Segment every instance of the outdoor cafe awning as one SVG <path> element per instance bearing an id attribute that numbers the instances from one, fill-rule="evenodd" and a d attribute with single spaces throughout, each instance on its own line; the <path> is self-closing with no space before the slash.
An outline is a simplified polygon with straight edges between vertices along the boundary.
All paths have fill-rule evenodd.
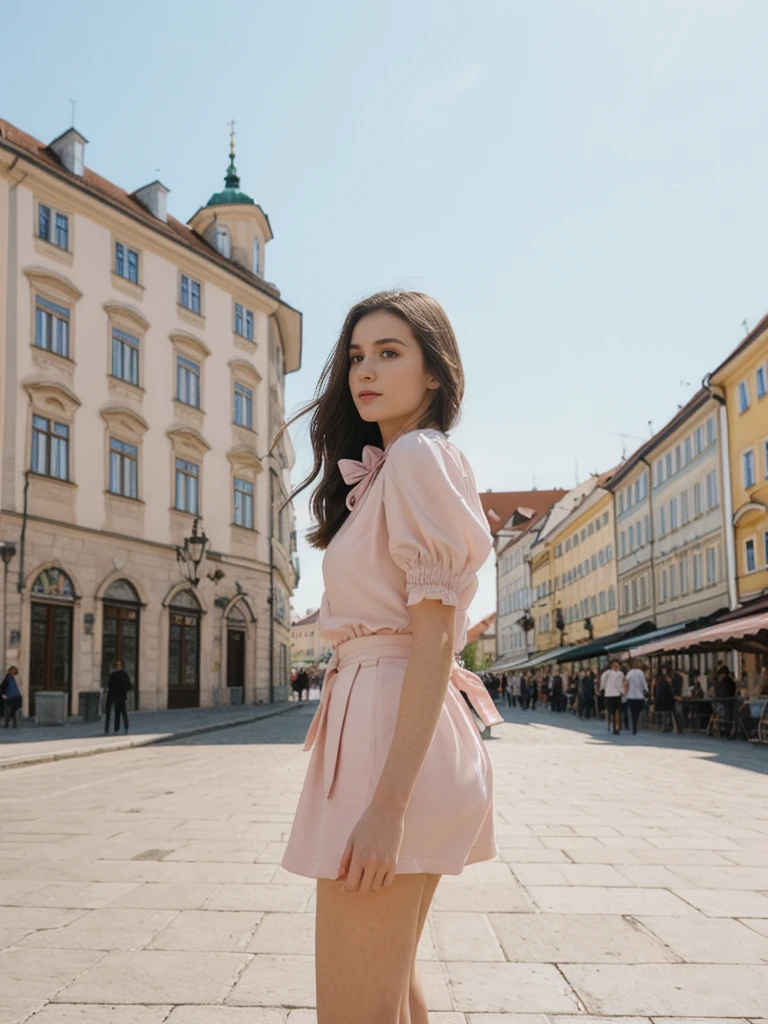
<path id="1" fill-rule="evenodd" d="M 768 611 L 762 613 L 719 623 L 705 628 L 684 633 L 665 639 L 661 639 L 633 647 L 630 653 L 634 656 L 643 656 L 659 652 L 697 649 L 702 650 L 724 648 L 746 637 L 754 637 L 764 631 L 768 632 Z M 768 650 L 768 640 L 765 644 L 757 644 Z"/>
<path id="2" fill-rule="evenodd" d="M 529 669 L 555 661 L 560 655 L 571 650 L 571 646 L 560 646 L 547 651 L 539 653 L 516 667 L 523 669 Z"/>
<path id="3" fill-rule="evenodd" d="M 661 637 L 670 637 L 675 634 L 679 634 L 689 629 L 695 620 L 689 620 L 686 622 L 680 623 L 661 628 L 646 634 L 642 634 L 642 639 L 645 645 L 650 643 Z M 606 652 L 610 654 L 611 652 L 627 650 L 627 641 L 625 637 L 623 640 L 606 645 Z"/>
<path id="4" fill-rule="evenodd" d="M 583 645 L 569 648 L 556 658 L 559 664 L 590 659 L 605 654 L 609 644 L 616 649 L 625 649 L 629 646 L 622 642 L 649 632 L 654 628 L 654 622 L 646 621 L 636 625 L 595 640 Z"/>

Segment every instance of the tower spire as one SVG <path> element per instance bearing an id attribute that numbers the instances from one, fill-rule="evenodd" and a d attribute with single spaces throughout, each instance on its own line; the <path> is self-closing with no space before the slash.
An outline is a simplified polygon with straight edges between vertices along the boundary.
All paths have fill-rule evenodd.
<path id="1" fill-rule="evenodd" d="M 240 180 L 235 165 L 235 145 L 234 141 L 235 135 L 234 127 L 236 123 L 234 119 L 230 119 L 227 123 L 230 129 L 230 150 L 229 165 L 225 177 L 225 187 L 239 189 L 240 187 Z"/>

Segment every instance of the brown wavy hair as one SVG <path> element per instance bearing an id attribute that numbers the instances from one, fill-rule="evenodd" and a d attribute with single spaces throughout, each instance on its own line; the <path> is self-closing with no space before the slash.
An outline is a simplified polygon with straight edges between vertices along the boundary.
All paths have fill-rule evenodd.
<path id="1" fill-rule="evenodd" d="M 398 316 L 409 325 L 421 349 L 426 369 L 439 383 L 432 401 L 416 428 L 434 428 L 446 433 L 458 422 L 464 390 L 464 374 L 455 334 L 446 313 L 436 300 L 420 291 L 381 291 L 355 304 L 347 315 L 335 348 L 328 357 L 315 390 L 314 399 L 281 427 L 272 446 L 277 444 L 284 430 L 302 416 L 313 410 L 309 433 L 314 455 L 314 463 L 310 473 L 289 496 L 283 507 L 322 474 L 322 479 L 312 494 L 310 506 L 318 525 L 307 534 L 308 544 L 319 549 L 326 548 L 349 514 L 345 500 L 349 489 L 338 468 L 338 460 L 344 458 L 361 459 L 363 447 L 369 444 L 383 447 L 379 424 L 363 421 L 355 406 L 349 384 L 349 347 L 353 330 L 362 318 L 375 312 L 387 312 Z"/>

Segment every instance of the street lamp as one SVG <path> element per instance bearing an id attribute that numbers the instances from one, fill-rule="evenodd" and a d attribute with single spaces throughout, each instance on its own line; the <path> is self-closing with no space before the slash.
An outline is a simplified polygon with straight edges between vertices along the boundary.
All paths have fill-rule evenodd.
<path id="1" fill-rule="evenodd" d="M 176 550 L 178 562 L 183 576 L 192 586 L 197 587 L 199 580 L 197 573 L 204 556 L 209 540 L 204 531 L 198 535 L 198 517 L 195 517 L 191 535 L 185 538 L 183 548 L 177 546 Z"/>
<path id="2" fill-rule="evenodd" d="M 7 615 L 7 590 L 8 570 L 9 564 L 16 552 L 16 547 L 15 543 L 8 541 L 0 541 L 0 553 L 4 566 L 3 591 L 3 604 L 2 641 L 0 659 L 0 666 L 5 673 L 7 667 L 5 663 L 6 659 Z"/>

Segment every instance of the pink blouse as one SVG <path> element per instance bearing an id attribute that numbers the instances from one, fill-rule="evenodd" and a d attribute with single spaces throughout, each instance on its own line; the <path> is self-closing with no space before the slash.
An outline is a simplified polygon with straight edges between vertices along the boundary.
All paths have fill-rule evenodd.
<path id="1" fill-rule="evenodd" d="M 409 606 L 426 599 L 438 599 L 457 608 L 453 651 L 457 653 L 465 647 L 468 624 L 467 610 L 477 589 L 477 574 L 492 549 L 491 535 L 470 465 L 464 455 L 442 432 L 432 429 L 418 429 L 397 437 L 385 450 L 367 445 L 361 462 L 340 459 L 340 469 L 348 482 L 357 482 L 346 499 L 351 512 L 325 551 L 323 563 L 324 593 L 319 616 L 320 633 L 334 648 L 347 639 L 371 634 L 410 632 Z"/>

